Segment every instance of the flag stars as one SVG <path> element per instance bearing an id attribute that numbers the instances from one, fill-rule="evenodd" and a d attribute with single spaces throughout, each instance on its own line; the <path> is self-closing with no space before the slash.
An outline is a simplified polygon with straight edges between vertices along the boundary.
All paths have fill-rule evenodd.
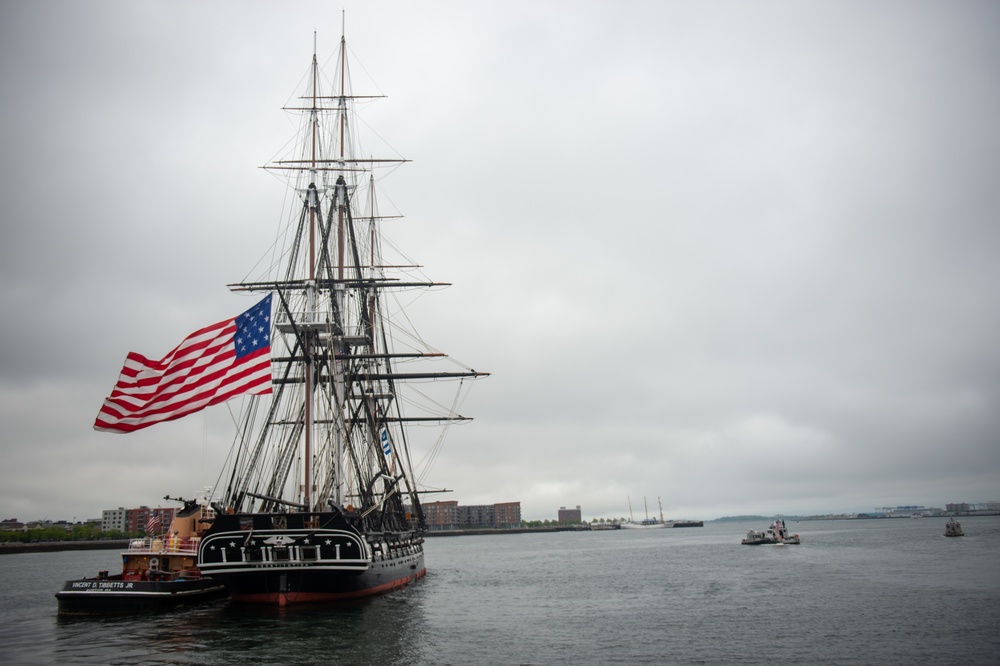
<path id="1" fill-rule="evenodd" d="M 234 348 L 238 358 L 245 356 L 270 346 L 270 317 L 271 296 L 268 296 L 258 305 L 236 318 L 235 322 L 237 329 L 234 336 Z"/>

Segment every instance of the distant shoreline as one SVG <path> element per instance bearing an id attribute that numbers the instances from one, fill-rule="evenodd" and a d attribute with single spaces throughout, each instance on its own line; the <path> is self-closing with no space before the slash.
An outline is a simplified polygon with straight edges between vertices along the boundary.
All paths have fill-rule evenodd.
<path id="1" fill-rule="evenodd" d="M 62 541 L 28 543 L 18 542 L 0 543 L 0 555 L 9 554 L 65 551 L 70 550 L 127 549 L 130 539 L 122 540 L 96 540 Z M 565 531 L 590 531 L 589 527 L 557 526 L 543 527 L 498 529 L 471 529 L 424 532 L 424 537 L 483 535 L 525 533 L 545 533 Z"/>
<path id="2" fill-rule="evenodd" d="M 507 534 L 536 533 L 543 533 L 577 531 L 591 531 L 589 525 L 584 527 L 574 526 L 558 526 L 538 527 L 516 528 L 483 528 L 438 530 L 428 531 L 424 533 L 424 537 L 438 537 L 480 535 Z"/>
<path id="3" fill-rule="evenodd" d="M 113 540 L 59 541 L 30 543 L 14 542 L 0 543 L 0 555 L 21 553 L 54 552 L 70 550 L 95 550 L 126 549 L 131 539 L 117 539 Z M 559 532 L 587 532 L 592 531 L 589 524 L 574 525 L 510 528 L 482 528 L 427 531 L 423 534 L 426 538 L 484 535 L 548 533 Z M 905 518 L 868 515 L 842 516 L 784 516 L 784 520 L 801 521 L 850 520 L 899 520 Z M 998 516 L 1000 511 L 931 515 L 923 518 L 946 518 L 952 515 L 957 517 Z M 745 522 L 755 520 L 770 520 L 774 517 L 726 517 L 703 522 Z"/>
<path id="4" fill-rule="evenodd" d="M 71 550 L 124 549 L 128 547 L 129 539 L 103 540 L 58 541 L 46 542 L 14 542 L 0 543 L 0 555 L 9 554 L 44 552 L 53 552 Z"/>

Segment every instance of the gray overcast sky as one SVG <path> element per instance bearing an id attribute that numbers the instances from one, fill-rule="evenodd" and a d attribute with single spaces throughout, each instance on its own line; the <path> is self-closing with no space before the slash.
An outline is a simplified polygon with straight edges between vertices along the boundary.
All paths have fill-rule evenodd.
<path id="1" fill-rule="evenodd" d="M 390 204 L 407 216 L 389 232 L 433 277 L 455 286 L 422 299 L 414 318 L 430 343 L 493 377 L 477 384 L 462 410 L 477 420 L 452 432 L 426 482 L 464 504 L 519 500 L 528 519 L 554 518 L 558 507 L 582 505 L 584 517 L 620 516 L 661 496 L 669 517 L 709 518 L 746 513 L 861 511 L 887 505 L 1000 500 L 1000 4 L 986 1 L 676 2 L 351 2 L 343 2 L 356 89 L 390 96 L 365 110 L 367 123 L 397 152 L 413 160 L 383 183 Z M 323 2 L 175 2 L 8 0 L 0 4 L 0 193 L 3 241 L 0 245 L 0 517 L 84 519 L 116 506 L 157 505 L 164 494 L 189 495 L 215 480 L 229 445 L 230 411 L 224 406 L 126 437 L 94 432 L 90 426 L 128 351 L 161 356 L 194 329 L 242 312 L 249 302 L 224 287 L 250 273 L 275 236 L 286 192 L 282 183 L 258 168 L 283 148 L 294 130 L 281 108 L 298 89 L 317 30 L 321 62 L 333 54 L 341 32 L 341 6 Z"/>

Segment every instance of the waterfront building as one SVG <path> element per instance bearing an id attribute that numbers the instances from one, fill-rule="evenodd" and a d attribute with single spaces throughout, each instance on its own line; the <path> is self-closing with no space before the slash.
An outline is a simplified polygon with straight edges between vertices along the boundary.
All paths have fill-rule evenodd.
<path id="1" fill-rule="evenodd" d="M 0 522 L 0 531 L 23 531 L 26 526 L 15 518 L 9 518 L 11 519 L 6 519 Z"/>
<path id="2" fill-rule="evenodd" d="M 468 506 L 460 506 L 458 510 L 458 522 L 460 526 L 467 528 L 490 528 L 495 527 L 494 522 L 495 513 L 492 505 L 470 505 Z"/>
<path id="3" fill-rule="evenodd" d="M 558 521 L 561 525 L 565 523 L 576 524 L 582 522 L 582 514 L 580 505 L 577 505 L 575 509 L 568 509 L 564 507 L 560 507 L 558 514 Z"/>
<path id="4" fill-rule="evenodd" d="M 504 503 L 499 503 L 494 505 L 494 523 L 497 528 L 510 529 L 520 527 L 521 523 L 521 511 L 520 502 L 508 502 Z"/>
<path id="5" fill-rule="evenodd" d="M 116 531 L 126 533 L 147 532 L 151 524 L 150 519 L 155 517 L 159 520 L 154 521 L 154 532 L 158 532 L 169 527 L 177 508 L 153 508 L 142 506 L 142 507 L 127 509 L 123 507 L 103 511 L 100 526 L 103 532 Z"/>
<path id="6" fill-rule="evenodd" d="M 428 530 L 433 531 L 464 529 L 508 529 L 520 526 L 521 518 L 520 502 L 510 502 L 487 505 L 473 505 L 463 506 L 455 501 L 442 501 L 440 502 L 427 502 L 422 505 Z"/>
<path id="7" fill-rule="evenodd" d="M 883 507 L 877 510 L 882 511 L 883 517 L 890 518 L 900 518 L 919 517 L 931 515 L 937 509 L 928 508 L 921 505 L 902 505 L 894 507 Z"/>
<path id="8" fill-rule="evenodd" d="M 126 530 L 126 510 L 123 506 L 116 509 L 102 511 L 101 528 L 102 532 L 108 532 L 115 531 L 124 533 Z"/>
<path id="9" fill-rule="evenodd" d="M 426 502 L 422 504 L 425 520 L 428 530 L 437 530 L 454 529 L 457 522 L 457 513 L 458 501 L 438 501 L 436 502 Z"/>
<path id="10" fill-rule="evenodd" d="M 151 508 L 143 506 L 126 510 L 125 532 L 143 532 L 158 533 L 169 527 L 176 511 L 174 507 L 166 508 Z"/>

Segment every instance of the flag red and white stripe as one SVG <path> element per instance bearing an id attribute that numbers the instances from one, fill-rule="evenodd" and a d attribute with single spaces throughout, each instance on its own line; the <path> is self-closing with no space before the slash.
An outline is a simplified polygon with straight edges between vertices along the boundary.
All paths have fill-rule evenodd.
<path id="1" fill-rule="evenodd" d="M 247 394 L 266 394 L 272 392 L 270 360 L 271 294 L 254 307 L 238 316 L 201 329 L 191 334 L 162 359 L 155 361 L 133 352 L 128 354 L 119 378 L 110 396 L 105 400 L 94 424 L 96 430 L 125 433 L 138 430 L 163 421 L 174 420 L 237 396 Z"/>

